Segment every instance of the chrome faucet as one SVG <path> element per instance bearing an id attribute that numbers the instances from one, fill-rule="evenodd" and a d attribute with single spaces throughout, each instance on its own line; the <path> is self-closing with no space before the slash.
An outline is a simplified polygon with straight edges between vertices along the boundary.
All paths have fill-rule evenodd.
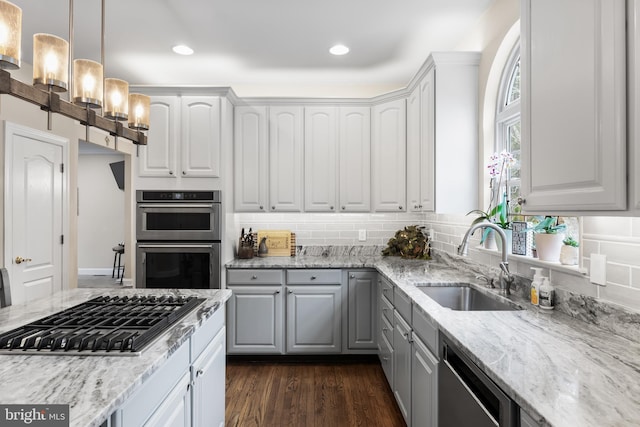
<path id="1" fill-rule="evenodd" d="M 511 286 L 514 280 L 513 275 L 509 272 L 507 252 L 507 238 L 504 230 L 495 224 L 487 221 L 483 221 L 472 225 L 467 231 L 463 238 L 461 243 L 457 250 L 459 256 L 467 256 L 468 252 L 468 241 L 471 235 L 479 228 L 490 228 L 495 231 L 501 240 L 502 254 L 502 260 L 500 263 L 500 289 L 509 295 Z"/>

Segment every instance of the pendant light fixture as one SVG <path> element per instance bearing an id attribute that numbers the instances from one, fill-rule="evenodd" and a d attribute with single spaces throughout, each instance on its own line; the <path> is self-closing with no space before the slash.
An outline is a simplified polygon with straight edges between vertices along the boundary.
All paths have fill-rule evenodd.
<path id="1" fill-rule="evenodd" d="M 69 42 L 59 37 L 48 34 L 39 33 L 33 35 L 33 84 L 38 88 L 56 92 L 66 92 L 68 85 Z"/>
<path id="2" fill-rule="evenodd" d="M 116 120 L 128 120 L 129 104 L 129 85 L 126 81 L 114 78 L 105 78 L 104 83 L 105 99 L 103 113 L 104 117 Z"/>
<path id="3" fill-rule="evenodd" d="M 137 130 L 149 130 L 150 124 L 150 98 L 149 96 L 137 93 L 133 93 L 129 95 L 129 122 L 128 124 L 129 128 Z"/>
<path id="4" fill-rule="evenodd" d="M 20 66 L 21 54 L 22 10 L 17 6 L 5 0 L 0 0 L 0 68 L 7 69 L 18 69 Z"/>
<path id="5" fill-rule="evenodd" d="M 100 108 L 103 103 L 103 68 L 101 63 L 87 59 L 75 59 L 73 62 L 73 102 L 78 105 L 84 106 L 88 108 Z"/>

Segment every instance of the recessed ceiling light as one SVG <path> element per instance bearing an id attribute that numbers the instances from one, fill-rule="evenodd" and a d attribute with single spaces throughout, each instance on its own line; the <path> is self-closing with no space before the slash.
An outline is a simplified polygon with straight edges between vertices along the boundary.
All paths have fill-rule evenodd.
<path id="1" fill-rule="evenodd" d="M 330 48 L 329 52 L 334 55 L 344 55 L 348 53 L 350 49 L 346 46 L 341 44 L 337 44 Z"/>
<path id="2" fill-rule="evenodd" d="M 172 50 L 176 53 L 182 55 L 190 55 L 194 53 L 193 49 L 185 45 L 177 45 L 172 48 Z"/>

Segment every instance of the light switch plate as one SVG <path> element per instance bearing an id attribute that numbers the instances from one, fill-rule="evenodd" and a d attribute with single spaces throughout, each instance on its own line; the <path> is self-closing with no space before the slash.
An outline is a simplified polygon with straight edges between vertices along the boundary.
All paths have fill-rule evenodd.
<path id="1" fill-rule="evenodd" d="M 359 241 L 366 241 L 366 229 L 360 229 L 359 232 Z"/>
<path id="2" fill-rule="evenodd" d="M 598 254 L 590 254 L 590 279 L 591 283 L 602 286 L 606 286 L 606 255 Z"/>

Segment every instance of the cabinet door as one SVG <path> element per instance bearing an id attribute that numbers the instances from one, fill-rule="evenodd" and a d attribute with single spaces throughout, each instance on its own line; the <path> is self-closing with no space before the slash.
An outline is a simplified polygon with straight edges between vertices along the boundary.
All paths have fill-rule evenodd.
<path id="1" fill-rule="evenodd" d="M 420 151 L 419 155 L 420 163 L 419 168 L 420 172 L 419 177 L 420 177 L 419 206 L 422 211 L 435 211 L 435 114 L 435 69 L 431 69 L 425 77 L 420 86 Z M 408 181 L 413 178 L 408 176 Z"/>
<path id="2" fill-rule="evenodd" d="M 411 378 L 411 393 L 412 403 L 411 407 L 412 419 L 411 425 L 417 427 L 437 427 L 437 369 L 438 359 L 430 352 L 422 341 L 413 334 L 413 348 Z"/>
<path id="3" fill-rule="evenodd" d="M 377 273 L 373 272 L 350 272 L 348 283 L 348 346 L 352 349 L 373 349 L 377 348 L 377 323 L 376 319 L 378 314 L 377 307 Z"/>
<path id="4" fill-rule="evenodd" d="M 269 177 L 268 170 L 269 163 L 268 138 L 268 126 L 267 107 L 240 106 L 235 108 L 234 121 L 234 197 L 235 211 L 242 212 L 267 212 L 268 194 L 268 181 Z"/>
<path id="5" fill-rule="evenodd" d="M 372 159 L 373 165 L 372 175 L 373 181 L 373 207 L 375 211 L 384 212 L 382 211 L 393 212 L 404 211 L 406 207 L 406 109 L 405 99 L 392 101 L 373 107 Z"/>
<path id="6" fill-rule="evenodd" d="M 422 211 L 421 200 L 421 117 L 421 97 L 420 88 L 419 86 L 412 91 L 407 100 L 407 200 L 407 210 L 413 212 L 418 212 Z"/>
<path id="7" fill-rule="evenodd" d="M 319 286 L 302 285 L 298 286 L 287 286 L 287 353 L 341 353 L 341 285 L 337 285 Z"/>
<path id="8" fill-rule="evenodd" d="M 225 386 L 226 382 L 225 373 L 226 360 L 225 347 L 225 332 L 224 327 L 193 364 L 191 368 L 193 387 L 193 427 L 224 427 L 225 411 Z"/>
<path id="9" fill-rule="evenodd" d="M 155 411 L 151 417 L 144 425 L 144 427 L 191 427 L 191 401 L 190 378 L 190 374 L 186 373 L 167 397 Z"/>
<path id="10" fill-rule="evenodd" d="M 227 318 L 228 332 L 227 345 L 229 354 L 283 354 L 283 297 L 281 291 L 281 286 L 227 286 L 233 293 L 227 304 Z"/>
<path id="11" fill-rule="evenodd" d="M 339 163 L 340 211 L 347 212 L 368 212 L 371 208 L 371 113 L 370 107 L 339 107 Z"/>
<path id="12" fill-rule="evenodd" d="M 302 198 L 303 178 L 302 169 L 304 160 L 303 155 L 303 107 L 269 107 L 269 188 L 270 210 L 274 212 L 300 212 L 302 208 Z"/>
<path id="13" fill-rule="evenodd" d="M 305 211 L 326 212 L 335 212 L 336 204 L 337 151 L 336 107 L 306 107 L 305 112 L 304 162 L 305 192 Z"/>
<path id="14" fill-rule="evenodd" d="M 150 128 L 148 132 L 148 144 L 140 149 L 139 166 L 139 175 L 143 176 L 166 177 L 175 176 L 177 168 L 176 149 L 179 139 L 179 117 L 180 99 L 176 96 L 155 96 L 151 98 L 150 111 Z"/>
<path id="15" fill-rule="evenodd" d="M 411 382 L 412 378 L 411 373 L 412 346 L 411 329 L 409 325 L 402 318 L 396 310 L 394 316 L 393 347 L 393 385 L 392 389 L 400 410 L 408 425 L 411 421 Z"/>
<path id="16" fill-rule="evenodd" d="M 523 209 L 529 212 L 611 210 L 626 209 L 626 87 L 625 0 L 525 0 L 522 4 L 522 75 L 522 195 L 525 200 Z M 567 22 L 580 22 L 580 25 L 567 25 Z"/>
<path id="17" fill-rule="evenodd" d="M 181 174 L 185 177 L 220 177 L 221 139 L 221 114 L 219 97 L 207 97 L 189 96 L 182 98 L 181 119 L 181 158 L 182 166 Z"/>

